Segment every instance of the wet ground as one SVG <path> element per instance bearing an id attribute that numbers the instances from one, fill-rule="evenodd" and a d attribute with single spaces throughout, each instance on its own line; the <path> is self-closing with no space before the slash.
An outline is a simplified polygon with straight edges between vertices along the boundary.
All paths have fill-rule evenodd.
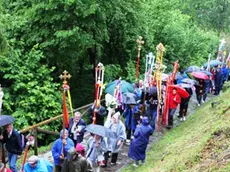
<path id="1" fill-rule="evenodd" d="M 102 168 L 102 170 L 100 171 L 107 172 L 118 172 L 120 171 L 133 162 L 127 155 L 129 146 L 125 144 L 124 144 L 118 156 L 118 161 L 116 165 L 111 166 L 110 163 L 110 158 L 109 161 L 108 165 L 106 168 Z M 166 131 L 168 131 L 167 129 L 163 127 L 160 132 L 156 131 L 154 131 L 154 133 L 150 138 L 150 142 L 147 149 L 148 149 L 152 146 L 163 136 Z M 198 106 L 197 107 L 197 103 L 194 93 L 190 100 L 189 106 L 188 108 L 187 119 L 189 119 L 189 116 L 193 114 Z M 40 156 L 49 160 L 52 162 L 53 162 L 52 156 L 51 152 L 44 153 L 46 154 L 40 155 Z M 174 117 L 174 127 L 177 127 L 180 123 L 178 116 L 178 109 Z M 206 103 L 211 103 L 207 101 L 211 100 L 209 99 L 215 96 L 212 95 L 209 95 L 207 98 Z M 86 144 L 86 141 L 88 137 L 87 134 L 83 142 L 83 145 Z"/>

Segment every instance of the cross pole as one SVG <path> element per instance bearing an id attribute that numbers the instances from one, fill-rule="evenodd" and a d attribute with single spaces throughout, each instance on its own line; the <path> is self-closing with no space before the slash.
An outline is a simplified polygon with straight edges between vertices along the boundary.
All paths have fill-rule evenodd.
<path id="1" fill-rule="evenodd" d="M 68 73 L 69 72 L 65 70 L 64 69 L 63 74 L 62 74 L 58 77 L 62 80 L 63 78 L 63 85 L 67 85 L 68 81 L 67 83 L 67 79 L 70 79 L 72 76 Z"/>
<path id="2" fill-rule="evenodd" d="M 140 54 L 141 48 L 144 43 L 145 42 L 141 39 L 143 39 L 140 35 L 139 37 L 136 42 L 137 42 L 138 46 L 138 53 L 136 67 L 136 83 L 138 81 L 139 69 L 140 58 Z"/>

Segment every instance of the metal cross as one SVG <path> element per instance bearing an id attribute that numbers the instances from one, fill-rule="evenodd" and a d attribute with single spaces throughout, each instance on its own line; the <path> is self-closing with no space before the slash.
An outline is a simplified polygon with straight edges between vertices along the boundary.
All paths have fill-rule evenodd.
<path id="1" fill-rule="evenodd" d="M 65 70 L 64 69 L 63 74 L 62 74 L 58 77 L 62 80 L 63 78 L 63 84 L 67 84 L 67 79 L 70 79 L 72 76 L 68 73 L 69 72 Z"/>

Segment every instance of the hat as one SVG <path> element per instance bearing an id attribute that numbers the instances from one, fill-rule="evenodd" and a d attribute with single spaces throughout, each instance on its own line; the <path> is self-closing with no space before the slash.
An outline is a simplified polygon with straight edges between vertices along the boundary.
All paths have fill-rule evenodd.
<path id="1" fill-rule="evenodd" d="M 85 150 L 84 146 L 82 144 L 78 143 L 76 146 L 76 151 L 81 151 Z"/>
<path id="2" fill-rule="evenodd" d="M 31 164 L 36 163 L 38 160 L 38 156 L 34 155 L 33 155 L 28 159 L 28 163 Z"/>
<path id="3" fill-rule="evenodd" d="M 112 117 L 116 119 L 117 120 L 118 120 L 120 116 L 120 112 L 119 111 L 115 113 Z"/>

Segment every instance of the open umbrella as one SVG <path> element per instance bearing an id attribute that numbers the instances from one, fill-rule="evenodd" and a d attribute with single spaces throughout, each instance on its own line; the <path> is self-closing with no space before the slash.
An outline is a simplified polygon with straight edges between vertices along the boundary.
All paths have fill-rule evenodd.
<path id="1" fill-rule="evenodd" d="M 224 63 L 218 60 L 211 60 L 210 62 L 210 66 L 213 67 L 220 65 L 222 65 Z M 202 66 L 207 67 L 208 63 L 206 63 Z"/>
<path id="2" fill-rule="evenodd" d="M 186 71 L 184 72 L 188 73 L 200 71 L 200 68 L 197 66 L 190 66 L 184 70 Z"/>
<path id="3" fill-rule="evenodd" d="M 181 83 L 180 84 L 176 84 L 179 86 L 183 88 L 191 88 L 193 86 L 191 84 Z"/>
<path id="4" fill-rule="evenodd" d="M 187 78 L 186 78 L 182 80 L 181 79 L 182 83 L 185 83 L 194 85 L 195 83 L 195 81 L 191 79 Z"/>
<path id="5" fill-rule="evenodd" d="M 136 104 L 137 102 L 136 103 L 137 97 L 134 93 L 132 93 L 126 92 L 128 93 L 124 93 L 123 96 L 123 103 L 126 104 Z"/>
<path id="6" fill-rule="evenodd" d="M 87 130 L 87 131 L 96 135 L 98 135 L 102 137 L 112 138 L 116 139 L 117 137 L 115 132 L 114 132 L 110 129 L 100 125 L 95 124 L 91 124 L 87 126 L 85 130 Z"/>
<path id="7" fill-rule="evenodd" d="M 210 76 L 214 75 L 212 73 L 206 70 L 202 70 L 201 72 L 206 74 L 206 75 Z"/>
<path id="8" fill-rule="evenodd" d="M 131 92 L 129 93 L 134 93 L 134 88 L 133 84 L 130 83 L 124 80 L 121 80 L 121 89 L 122 93 Z M 113 81 L 109 83 L 106 85 L 105 92 L 111 94 L 109 95 L 114 95 L 114 90 L 117 85 L 117 80 L 116 80 L 114 81 Z"/>
<path id="9" fill-rule="evenodd" d="M 208 75 L 204 74 L 206 73 L 198 72 L 192 72 L 192 76 L 194 76 L 196 78 L 201 79 L 205 79 L 203 80 L 209 79 Z"/>
<path id="10" fill-rule="evenodd" d="M 169 85 L 169 89 L 170 93 L 174 88 L 176 89 L 178 94 L 179 94 L 181 98 L 188 98 L 190 96 L 188 92 L 183 88 L 178 85 Z"/>
<path id="11" fill-rule="evenodd" d="M 10 124 L 14 122 L 14 118 L 12 116 L 8 115 L 0 115 L 0 127 L 5 126 L 5 125 Z"/>

